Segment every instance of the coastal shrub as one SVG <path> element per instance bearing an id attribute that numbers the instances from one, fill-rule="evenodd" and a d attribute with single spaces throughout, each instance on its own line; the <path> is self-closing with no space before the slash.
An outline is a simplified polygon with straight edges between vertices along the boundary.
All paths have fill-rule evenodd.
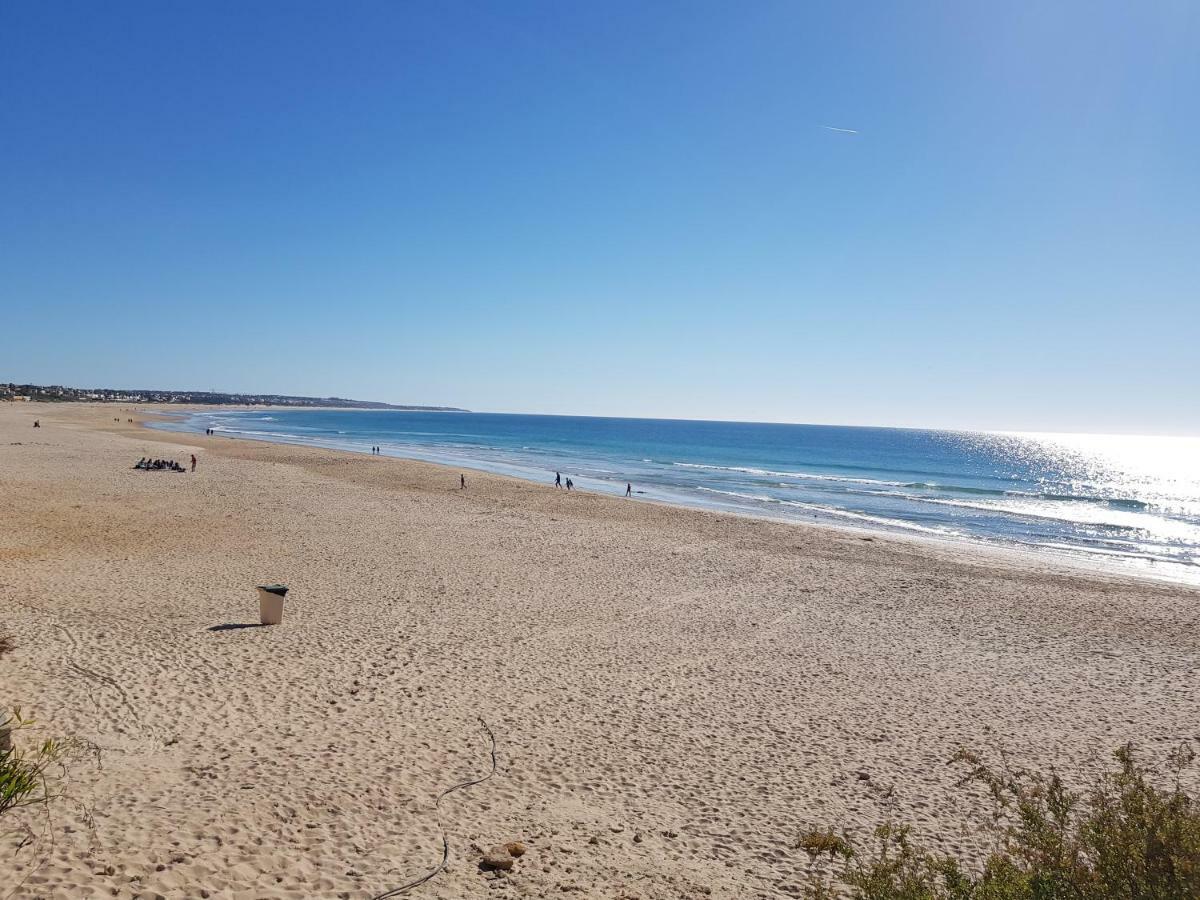
<path id="1" fill-rule="evenodd" d="M 1200 802 L 1183 787 L 1183 774 L 1196 758 L 1190 747 L 1183 744 L 1170 755 L 1168 771 L 1157 783 L 1138 760 L 1131 744 L 1115 751 L 1116 769 L 1100 775 L 1085 793 L 1070 791 L 1056 772 L 1045 773 L 989 767 L 978 754 L 962 750 L 953 760 L 970 768 L 960 784 L 983 784 L 991 798 L 995 848 L 979 870 L 955 858 L 927 852 L 911 843 L 907 826 L 883 825 L 876 832 L 876 845 L 870 854 L 861 854 L 849 841 L 810 853 L 814 860 L 821 851 L 842 860 L 841 870 L 831 875 L 816 873 L 810 880 L 809 900 L 848 895 L 856 900 L 1195 900 L 1200 897 Z M 822 847 L 820 840 L 801 840 L 804 849 Z"/>
<path id="2" fill-rule="evenodd" d="M 0 815 L 19 808 L 48 802 L 57 796 L 55 787 L 65 774 L 65 762 L 80 748 L 75 742 L 48 739 L 28 749 L 20 749 L 13 740 L 13 734 L 33 726 L 33 720 L 22 716 L 20 709 L 16 709 L 10 714 L 4 714 L 0 721 Z"/>
<path id="3" fill-rule="evenodd" d="M 822 855 L 845 858 L 849 856 L 851 848 L 847 838 L 835 834 L 831 828 L 826 830 L 811 830 L 802 834 L 796 844 L 797 849 L 803 849 L 811 857 L 815 858 Z"/>

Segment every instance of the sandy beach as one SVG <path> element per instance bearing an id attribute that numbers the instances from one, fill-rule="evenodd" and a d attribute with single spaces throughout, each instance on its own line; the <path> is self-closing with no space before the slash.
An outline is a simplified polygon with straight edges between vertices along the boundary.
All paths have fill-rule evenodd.
<path id="1" fill-rule="evenodd" d="M 407 897 L 769 898 L 801 894 L 810 859 L 794 845 L 805 828 L 831 826 L 862 836 L 887 819 L 912 823 L 922 842 L 979 853 L 989 841 L 949 759 L 958 747 L 1005 747 L 1023 764 L 1056 765 L 1080 780 L 1108 762 L 1108 751 L 1130 739 L 1154 762 L 1182 739 L 1200 740 L 1200 591 L 1070 571 L 1034 558 L 743 518 L 575 492 L 472 472 L 461 492 L 456 469 L 379 457 L 145 430 L 143 409 L 0 404 L 0 626 L 18 645 L 0 660 L 0 704 L 37 716 L 40 735 L 74 735 L 96 744 L 100 755 L 78 759 L 51 816 L 27 815 L 38 841 L 0 833 L 0 897 L 370 898 L 431 870 L 442 858 L 434 799 L 445 787 L 489 773 L 491 729 L 498 763 L 494 778 L 448 796 L 440 807 L 451 850 L 448 869 Z M 284 624 L 259 628 L 255 584 L 289 584 Z M 480 871 L 481 853 L 511 840 L 529 847 L 507 874 Z M 132 471 L 142 455 L 185 460 L 199 457 L 195 474 Z"/>

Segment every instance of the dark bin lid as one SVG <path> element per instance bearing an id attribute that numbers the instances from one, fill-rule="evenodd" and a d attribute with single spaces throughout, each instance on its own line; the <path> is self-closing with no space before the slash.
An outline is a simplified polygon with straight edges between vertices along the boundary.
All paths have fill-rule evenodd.
<path id="1" fill-rule="evenodd" d="M 271 593 L 276 594 L 282 597 L 286 596 L 289 589 L 286 585 L 278 584 L 272 584 L 268 585 L 260 585 L 258 589 Z"/>

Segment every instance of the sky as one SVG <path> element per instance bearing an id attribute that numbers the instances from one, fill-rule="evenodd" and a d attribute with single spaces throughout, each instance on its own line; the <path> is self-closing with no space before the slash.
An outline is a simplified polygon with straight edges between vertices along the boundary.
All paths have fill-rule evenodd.
<path id="1" fill-rule="evenodd" d="M 1052 431 L 1200 434 L 1200 3 L 1182 2 L 704 2 L 249 2 L 161 3 L 8 0 L 0 5 L 0 381 L 336 396 L 498 411 Z"/>

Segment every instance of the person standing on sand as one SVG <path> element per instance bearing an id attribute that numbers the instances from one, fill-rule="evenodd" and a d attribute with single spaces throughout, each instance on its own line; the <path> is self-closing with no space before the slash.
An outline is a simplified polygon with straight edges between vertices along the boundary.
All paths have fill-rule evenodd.
<path id="1" fill-rule="evenodd" d="M 556 472 L 556 476 L 555 483 L 556 488 L 562 488 L 562 480 L 561 473 Z"/>
<path id="2" fill-rule="evenodd" d="M 565 484 L 566 489 L 569 493 L 572 489 L 573 483 L 571 478 L 567 477 Z"/>
<path id="3" fill-rule="evenodd" d="M 632 491 L 631 483 L 627 483 L 626 492 L 625 494 L 626 498 L 631 497 Z"/>
<path id="4" fill-rule="evenodd" d="M 197 464 L 197 459 L 195 455 L 191 453 L 191 472 L 195 472 Z"/>
<path id="5" fill-rule="evenodd" d="M 465 480 L 465 474 L 460 474 L 460 490 L 465 490 L 466 485 Z"/>

